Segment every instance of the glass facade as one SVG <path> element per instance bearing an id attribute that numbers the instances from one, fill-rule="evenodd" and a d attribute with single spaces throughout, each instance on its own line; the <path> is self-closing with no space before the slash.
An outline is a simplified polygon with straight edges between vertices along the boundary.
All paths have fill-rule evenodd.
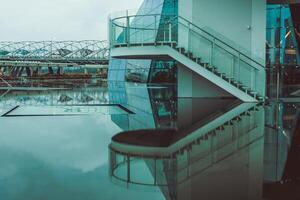
<path id="1" fill-rule="evenodd" d="M 122 27 L 125 23 L 130 23 L 130 27 L 137 27 L 135 28 L 131 28 L 130 31 L 121 28 L 116 32 L 120 35 L 115 37 L 118 43 L 126 43 L 126 38 L 130 38 L 130 44 L 131 43 L 145 41 L 154 43 L 158 37 L 164 37 L 167 33 L 162 32 L 166 20 L 170 20 L 171 16 L 177 15 L 178 11 L 178 4 L 177 0 L 161 0 L 157 1 L 151 0 L 145 0 L 134 18 L 130 18 L 129 22 L 118 20 L 117 25 L 118 27 Z M 166 62 L 168 64 L 162 64 L 163 61 L 157 61 L 149 59 L 148 60 L 126 59 L 110 59 L 108 79 L 111 81 L 117 81 L 140 82 L 146 83 L 147 82 L 153 82 L 160 79 L 155 77 L 158 71 L 166 71 L 170 72 L 175 73 L 174 70 L 170 70 L 170 63 L 174 63 L 171 60 Z M 175 75 L 171 75 L 174 79 Z M 124 15 L 128 15 L 128 11 L 127 13 Z M 126 36 L 130 34 L 130 37 Z M 164 66 L 168 66 L 165 69 Z M 142 16 L 147 15 L 149 16 Z"/>
<path id="2" fill-rule="evenodd" d="M 108 77 L 109 96 L 110 100 L 119 104 L 125 104 L 128 106 L 136 106 L 145 99 L 149 99 L 150 96 L 155 96 L 156 99 L 166 95 L 156 94 L 155 92 L 151 92 L 144 88 L 143 92 L 134 90 L 132 96 L 136 97 L 140 96 L 141 98 L 135 100 L 128 98 L 128 91 L 126 82 L 153 83 L 171 84 L 173 85 L 168 87 L 173 100 L 177 93 L 175 84 L 177 80 L 177 69 L 175 61 L 171 60 L 134 59 L 116 59 L 110 58 Z M 170 19 L 170 17 L 178 14 L 178 0 L 145 0 L 140 8 L 133 18 L 128 21 L 122 21 L 122 19 L 117 21 L 117 26 L 124 27 L 123 24 L 130 23 L 130 27 L 138 27 L 135 29 L 130 29 L 130 33 L 125 29 L 120 28 L 120 30 L 116 31 L 119 35 L 115 37 L 118 43 L 126 43 L 127 34 L 130 34 L 130 39 L 130 43 L 145 41 L 154 43 L 159 37 L 164 37 L 167 33 L 163 33 L 165 21 Z M 146 104 L 138 106 L 139 108 L 148 107 L 150 108 L 142 111 L 138 108 L 137 112 L 141 112 L 144 117 L 145 115 L 145 120 L 152 122 L 147 127 L 155 127 L 154 122 L 161 121 L 163 127 L 163 118 L 174 118 L 174 116 L 170 116 L 170 112 L 173 108 L 172 103 L 168 102 L 160 102 L 160 109 L 155 111 L 156 118 L 148 117 L 154 113 L 148 111 L 152 107 L 156 107 L 157 101 L 151 101 L 150 104 Z M 129 127 L 128 122 L 133 119 L 130 119 L 126 116 L 111 116 L 112 120 L 126 131 Z M 125 15 L 130 15 L 128 10 Z"/>
<path id="3" fill-rule="evenodd" d="M 297 93 L 299 81 L 300 72 L 299 67 L 300 60 L 298 44 L 297 39 L 298 30 L 297 19 L 297 15 L 291 7 L 290 5 L 268 5 L 267 10 L 267 43 L 266 47 L 267 49 L 267 67 L 268 73 L 267 77 L 268 89 L 268 97 L 273 98 L 294 97 Z"/>

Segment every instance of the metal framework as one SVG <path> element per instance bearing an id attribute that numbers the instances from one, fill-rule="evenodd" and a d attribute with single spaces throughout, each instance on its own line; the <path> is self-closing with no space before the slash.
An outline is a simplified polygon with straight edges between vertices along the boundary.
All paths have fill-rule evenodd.
<path id="1" fill-rule="evenodd" d="M 29 61 L 52 62 L 68 63 L 71 62 L 81 64 L 107 64 L 109 55 L 109 49 L 107 41 L 89 40 L 85 40 L 83 41 L 34 41 L 12 42 L 0 42 L 0 60 L 21 61 Z"/>

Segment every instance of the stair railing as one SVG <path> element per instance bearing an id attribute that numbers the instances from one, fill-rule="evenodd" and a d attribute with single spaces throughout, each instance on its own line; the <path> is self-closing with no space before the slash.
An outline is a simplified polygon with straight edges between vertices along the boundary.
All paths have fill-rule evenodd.
<path id="1" fill-rule="evenodd" d="M 208 63 L 211 67 L 215 67 L 220 74 L 224 74 L 229 79 L 237 85 L 240 85 L 248 90 L 255 92 L 262 96 L 265 96 L 265 70 L 264 63 L 259 62 L 258 60 L 238 49 L 233 44 L 229 44 L 184 18 L 179 16 L 154 14 L 148 14 L 146 15 L 135 15 L 119 17 L 110 20 L 110 43 L 112 48 L 120 46 L 126 46 L 167 45 L 183 48 L 186 53 L 190 53 L 194 58 L 201 59 L 201 63 Z"/>

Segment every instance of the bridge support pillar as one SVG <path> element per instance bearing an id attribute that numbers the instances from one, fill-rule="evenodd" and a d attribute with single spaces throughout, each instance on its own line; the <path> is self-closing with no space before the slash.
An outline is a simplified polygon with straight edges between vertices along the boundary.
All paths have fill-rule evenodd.
<path id="1" fill-rule="evenodd" d="M 52 75 L 54 74 L 53 69 L 52 67 L 48 67 L 48 73 Z"/>
<path id="2" fill-rule="evenodd" d="M 33 72 L 33 76 L 38 76 L 40 73 L 40 67 L 36 67 L 34 71 Z"/>
<path id="3" fill-rule="evenodd" d="M 62 75 L 64 72 L 63 68 L 62 67 L 58 67 L 57 72 L 58 75 Z"/>

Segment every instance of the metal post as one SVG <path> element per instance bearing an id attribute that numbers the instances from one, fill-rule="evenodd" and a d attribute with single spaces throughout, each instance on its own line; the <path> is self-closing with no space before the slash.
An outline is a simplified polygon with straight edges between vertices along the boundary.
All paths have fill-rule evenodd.
<path id="1" fill-rule="evenodd" d="M 131 182 L 130 173 L 130 157 L 131 156 L 127 155 L 127 182 Z"/>
<path id="2" fill-rule="evenodd" d="M 154 185 L 158 184 L 157 183 L 157 160 L 155 157 L 154 162 Z"/>
<path id="3" fill-rule="evenodd" d="M 255 73 L 255 69 L 251 68 L 251 76 L 250 89 L 252 89 L 253 91 L 254 87 L 254 81 Z"/>
<path id="4" fill-rule="evenodd" d="M 235 62 L 235 58 L 236 57 L 232 56 L 232 66 L 229 74 L 232 76 L 230 77 L 234 77 L 234 68 Z"/>
<path id="5" fill-rule="evenodd" d="M 158 16 L 154 15 L 154 43 L 156 47 L 156 44 L 158 36 L 157 33 L 158 35 L 158 28 L 155 27 L 159 27 L 157 25 L 157 17 Z"/>
<path id="6" fill-rule="evenodd" d="M 211 164 L 210 162 L 211 165 L 214 164 L 214 137 L 212 136 L 210 136 L 210 146 L 211 160 Z"/>
<path id="7" fill-rule="evenodd" d="M 280 99 L 279 98 L 279 89 L 280 85 L 279 87 L 280 82 L 280 78 L 279 67 L 277 69 L 277 78 L 276 83 L 277 81 L 276 88 L 276 100 Z"/>
<path id="8" fill-rule="evenodd" d="M 190 30 L 190 25 L 191 25 L 189 21 L 188 23 L 188 46 L 187 51 L 190 52 L 191 52 L 190 47 L 191 49 L 191 43 Z"/>
<path id="9" fill-rule="evenodd" d="M 242 54 L 238 53 L 238 74 L 237 81 L 240 81 L 241 79 L 241 78 L 240 75 L 241 77 L 240 73 L 241 61 L 240 57 L 241 55 Z"/>
<path id="10" fill-rule="evenodd" d="M 130 19 L 128 15 L 128 10 L 126 10 L 126 42 L 127 46 L 130 46 L 130 20 L 129 22 Z"/>
<path id="11" fill-rule="evenodd" d="M 169 40 L 170 44 L 172 40 L 172 24 L 170 20 L 169 22 Z"/>
<path id="12" fill-rule="evenodd" d="M 164 22 L 164 27 L 163 25 L 164 29 L 163 42 L 167 41 L 166 40 L 166 24 Z"/>
<path id="13" fill-rule="evenodd" d="M 113 46 L 112 39 L 113 38 L 112 35 L 113 37 L 112 32 L 112 21 L 113 20 L 109 19 L 109 42 L 110 46 Z"/>
<path id="14" fill-rule="evenodd" d="M 213 59 L 214 55 L 215 43 L 215 38 L 213 38 L 212 45 L 211 46 L 210 59 L 210 65 L 213 66 Z"/>
<path id="15" fill-rule="evenodd" d="M 114 46 L 116 39 L 116 32 L 115 34 L 116 30 L 115 31 L 116 28 L 113 24 L 112 18 L 111 20 L 110 18 L 110 23 L 111 23 L 110 27 L 111 27 L 110 33 L 111 41 L 110 40 L 111 46 Z"/>

